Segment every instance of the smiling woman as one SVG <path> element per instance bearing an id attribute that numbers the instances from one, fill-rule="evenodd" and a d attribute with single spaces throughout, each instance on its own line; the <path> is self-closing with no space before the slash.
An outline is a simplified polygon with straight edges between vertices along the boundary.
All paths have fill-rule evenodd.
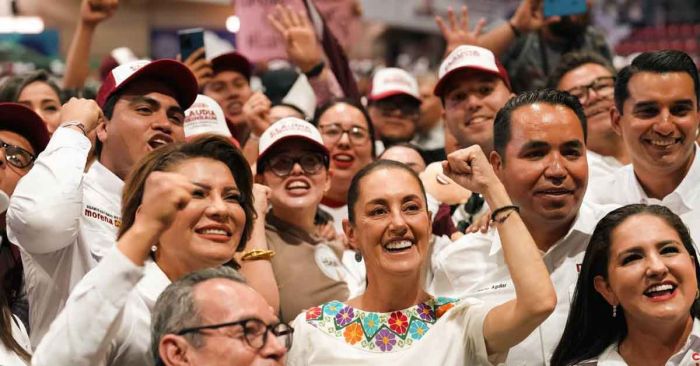
<path id="1" fill-rule="evenodd" d="M 41 70 L 25 74 L 11 77 L 4 81 L 0 86 L 0 102 L 14 102 L 22 104 L 28 107 L 40 116 L 46 125 L 49 133 L 53 133 L 60 123 L 62 102 L 61 97 L 61 91 L 57 84 L 46 71 Z"/>
<path id="2" fill-rule="evenodd" d="M 564 333 L 550 363 L 556 366 L 581 365 L 635 365 L 644 364 L 667 365 L 695 365 L 700 346 L 696 340 L 700 334 L 698 291 L 699 277 L 697 255 L 688 230 L 678 216 L 663 206 L 634 204 L 612 211 L 599 222 L 592 236 L 583 261 L 568 319 Z"/>
<path id="3" fill-rule="evenodd" d="M 517 298 L 491 309 L 475 301 L 433 297 L 423 289 L 422 272 L 428 255 L 431 230 L 431 215 L 427 208 L 425 191 L 417 174 L 403 163 L 387 160 L 379 160 L 360 170 L 353 179 L 348 193 L 349 217 L 343 226 L 350 245 L 363 255 L 367 269 L 367 289 L 363 294 L 346 302 L 332 301 L 310 309 L 295 320 L 294 342 L 288 358 L 288 365 L 375 365 L 380 364 L 409 365 L 483 365 L 502 362 L 509 348 L 521 341 L 554 310 L 556 297 L 549 275 L 534 242 L 485 156 L 477 145 L 450 155 L 443 167 L 450 177 L 466 188 L 483 194 L 490 207 L 499 208 L 494 222 L 502 239 L 505 258 L 516 288 Z"/>
<path id="4" fill-rule="evenodd" d="M 116 248 L 106 255 L 98 265 L 77 284 L 65 307 L 39 345 L 33 359 L 35 365 L 74 364 L 107 365 L 153 365 L 153 359 L 149 356 L 151 311 L 158 296 L 171 282 L 193 271 L 224 265 L 236 265 L 233 259 L 236 252 L 242 249 L 251 236 L 256 240 L 264 240 L 258 232 L 252 235 L 255 212 L 253 205 L 251 171 L 243 155 L 224 137 L 206 136 L 187 143 L 171 144 L 155 150 L 139 162 L 129 177 L 124 188 L 122 219 Z"/>

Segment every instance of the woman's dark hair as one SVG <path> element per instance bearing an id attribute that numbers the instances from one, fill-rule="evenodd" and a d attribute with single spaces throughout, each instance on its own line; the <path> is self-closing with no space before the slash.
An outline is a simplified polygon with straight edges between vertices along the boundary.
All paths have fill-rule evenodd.
<path id="1" fill-rule="evenodd" d="M 0 102 L 17 102 L 21 93 L 26 86 L 37 81 L 43 82 L 50 86 L 56 93 L 62 105 L 65 101 L 65 97 L 58 85 L 49 74 L 49 73 L 43 70 L 39 70 L 24 74 L 13 76 L 3 81 L 0 85 Z"/>
<path id="2" fill-rule="evenodd" d="M 240 241 L 236 250 L 241 252 L 250 235 L 256 214 L 254 208 L 252 191 L 253 181 L 251 169 L 241 151 L 223 136 L 207 135 L 188 142 L 170 144 L 159 148 L 148 154 L 137 163 L 126 180 L 122 197 L 122 221 L 117 238 L 121 238 L 124 233 L 130 229 L 134 223 L 136 212 L 142 202 L 146 180 L 153 171 L 170 171 L 183 162 L 194 158 L 209 158 L 226 164 L 233 176 L 241 196 L 240 204 L 245 212 L 246 221 Z"/>
<path id="3" fill-rule="evenodd" d="M 391 160 L 377 160 L 364 167 L 356 173 L 352 179 L 348 192 L 347 200 L 348 214 L 348 220 L 353 226 L 355 223 L 355 216 L 354 212 L 355 208 L 355 204 L 360 194 L 360 186 L 362 179 L 374 171 L 382 169 L 393 169 L 402 170 L 408 172 L 419 184 L 424 202 L 427 202 L 425 189 L 420 178 L 410 167 L 403 163 Z M 426 210 L 428 210 L 426 203 Z"/>
<path id="4" fill-rule="evenodd" d="M 31 359 L 31 355 L 16 341 L 12 334 L 12 323 L 17 321 L 12 315 L 12 307 L 19 301 L 22 296 L 23 280 L 23 268 L 19 251 L 8 239 L 3 229 L 2 234 L 2 241 L 0 244 L 0 259 L 4 272 L 2 276 L 2 287 L 0 295 L 0 341 L 6 348 L 15 353 L 21 358 L 27 362 Z"/>
<path id="5" fill-rule="evenodd" d="M 663 206 L 655 205 L 634 204 L 619 208 L 609 213 L 599 221 L 592 235 L 583 260 L 567 322 L 562 337 L 553 354 L 551 361 L 551 366 L 568 366 L 598 356 L 610 345 L 624 339 L 627 334 L 627 328 L 624 311 L 618 311 L 616 317 L 612 317 L 612 307 L 594 287 L 594 280 L 597 275 L 607 279 L 612 233 L 620 225 L 627 220 L 639 215 L 651 215 L 662 219 L 678 234 L 684 247 L 694 259 L 696 280 L 700 283 L 699 265 L 693 243 L 688 230 L 679 217 Z M 700 304 L 696 298 L 690 310 L 690 315 L 697 318 L 700 313 Z"/>
<path id="6" fill-rule="evenodd" d="M 338 104 L 347 104 L 359 110 L 363 115 L 367 123 L 371 146 L 371 155 L 373 159 L 376 158 L 376 151 L 374 141 L 375 132 L 371 118 L 365 107 L 361 104 L 353 99 L 349 98 L 334 98 L 323 104 L 316 109 L 312 123 L 317 127 L 321 118 L 328 109 Z"/>

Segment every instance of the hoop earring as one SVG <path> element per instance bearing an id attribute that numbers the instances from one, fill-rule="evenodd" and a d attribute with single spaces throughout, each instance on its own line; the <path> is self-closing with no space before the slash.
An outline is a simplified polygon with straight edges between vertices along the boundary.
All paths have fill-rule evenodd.
<path id="1" fill-rule="evenodd" d="M 612 317 L 615 318 L 617 314 L 617 305 L 612 305 Z"/>
<path id="2" fill-rule="evenodd" d="M 356 251 L 354 255 L 354 258 L 356 262 L 360 263 L 362 260 L 362 256 L 360 252 L 358 251 Z"/>

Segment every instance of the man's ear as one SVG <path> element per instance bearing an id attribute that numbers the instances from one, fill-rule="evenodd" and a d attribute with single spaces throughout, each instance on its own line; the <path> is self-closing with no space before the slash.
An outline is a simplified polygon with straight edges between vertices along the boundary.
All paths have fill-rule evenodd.
<path id="1" fill-rule="evenodd" d="M 618 136 L 623 137 L 622 132 L 622 130 L 620 124 L 622 116 L 622 115 L 615 105 L 610 110 L 610 114 L 611 124 L 612 128 Z"/>
<path id="2" fill-rule="evenodd" d="M 594 287 L 597 292 L 612 306 L 619 305 L 619 301 L 616 296 L 613 292 L 609 285 L 608 281 L 602 276 L 599 275 L 594 277 Z"/>
<path id="3" fill-rule="evenodd" d="M 503 162 L 501 157 L 499 153 L 494 150 L 489 153 L 489 160 L 494 169 L 494 170 L 498 175 L 499 171 L 503 168 Z"/>
<path id="4" fill-rule="evenodd" d="M 160 358 L 165 366 L 193 366 L 188 356 L 191 346 L 183 337 L 172 334 L 166 334 L 161 339 L 159 343 L 158 350 Z"/>
<path id="5" fill-rule="evenodd" d="M 97 127 L 95 128 L 96 132 L 97 139 L 102 143 L 104 144 L 107 138 L 107 134 L 106 127 L 107 129 L 106 123 L 104 120 L 103 121 L 98 123 Z"/>

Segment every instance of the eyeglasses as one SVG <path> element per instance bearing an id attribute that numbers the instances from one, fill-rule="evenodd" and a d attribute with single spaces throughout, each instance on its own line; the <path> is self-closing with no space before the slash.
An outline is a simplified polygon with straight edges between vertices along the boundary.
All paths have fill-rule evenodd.
<path id="1" fill-rule="evenodd" d="M 29 166 L 34 162 L 35 158 L 34 154 L 20 147 L 14 145 L 8 144 L 1 140 L 0 141 L 0 147 L 4 150 L 5 156 L 6 161 L 13 166 L 23 169 Z"/>
<path id="2" fill-rule="evenodd" d="M 293 169 L 294 165 L 298 163 L 306 174 L 311 175 L 317 174 L 325 165 L 325 158 L 321 154 L 313 153 L 306 153 L 300 156 L 294 156 L 283 154 L 274 156 L 268 159 L 266 166 L 276 175 L 280 177 L 285 177 L 289 175 Z"/>
<path id="3" fill-rule="evenodd" d="M 327 125 L 319 125 L 318 128 L 323 138 L 326 143 L 335 144 L 341 138 L 344 133 L 347 133 L 349 139 L 352 144 L 357 146 L 362 145 L 369 141 L 369 134 L 367 130 L 358 126 L 353 126 L 348 129 L 343 129 L 340 124 L 329 124 Z"/>
<path id="4" fill-rule="evenodd" d="M 610 76 L 608 77 L 600 77 L 595 79 L 592 83 L 585 85 L 575 87 L 566 91 L 573 96 L 579 99 L 581 103 L 585 103 L 587 100 L 591 90 L 595 91 L 598 94 L 604 96 L 610 96 L 614 88 L 615 81 L 616 77 Z"/>
<path id="5" fill-rule="evenodd" d="M 294 330 L 289 324 L 282 322 L 275 324 L 268 325 L 260 319 L 254 318 L 250 318 L 237 321 L 218 324 L 186 328 L 179 331 L 176 334 L 181 336 L 190 333 L 198 333 L 208 335 L 200 331 L 210 329 L 216 329 L 233 326 L 241 326 L 243 330 L 244 339 L 249 346 L 254 349 L 259 350 L 264 349 L 269 335 L 270 331 L 284 347 L 289 350 L 292 344 L 292 337 Z"/>
<path id="6" fill-rule="evenodd" d="M 420 105 L 415 103 L 407 102 L 399 102 L 391 100 L 380 100 L 374 104 L 380 111 L 384 116 L 388 116 L 394 113 L 394 111 L 399 110 L 401 115 L 407 117 L 417 117 L 420 112 Z"/>

